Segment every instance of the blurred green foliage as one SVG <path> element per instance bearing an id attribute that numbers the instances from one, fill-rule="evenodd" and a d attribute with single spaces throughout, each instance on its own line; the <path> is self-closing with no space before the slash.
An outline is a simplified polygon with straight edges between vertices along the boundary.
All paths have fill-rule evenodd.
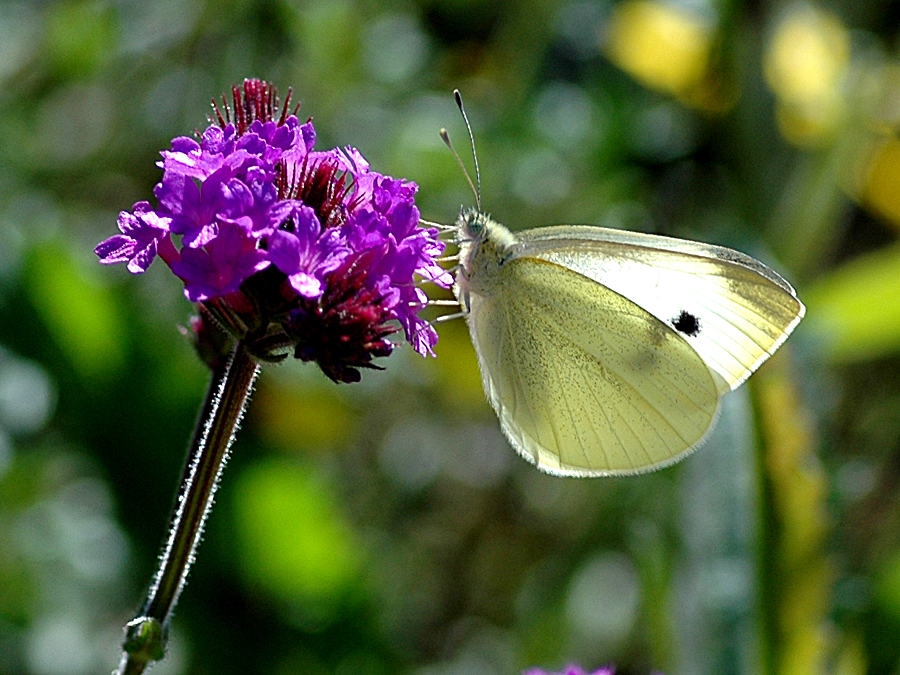
<path id="1" fill-rule="evenodd" d="M 506 446 L 483 394 L 463 322 L 442 323 L 437 360 L 424 360 L 401 348 L 358 386 L 335 387 L 313 368 L 295 363 L 265 369 L 241 430 L 173 627 L 170 655 L 153 673 L 504 674 L 578 661 L 591 668 L 615 661 L 623 673 L 897 673 L 900 663 L 900 309 L 897 229 L 900 225 L 900 57 L 896 50 L 900 14 L 890 0 L 847 3 L 633 0 L 386 2 L 378 0 L 199 2 L 5 1 L 0 11 L 0 673 L 66 675 L 110 671 L 117 662 L 122 632 L 150 578 L 207 376 L 176 328 L 192 314 L 177 281 L 159 263 L 141 278 L 97 265 L 92 247 L 114 232 L 117 212 L 150 197 L 160 173 L 154 162 L 173 137 L 204 128 L 209 101 L 246 77 L 264 77 L 302 102 L 300 116 L 314 115 L 320 147 L 355 144 L 378 170 L 419 182 L 422 217 L 446 223 L 474 199 L 436 131 L 447 126 L 467 161 L 465 133 L 449 92 L 462 89 L 479 148 L 486 210 L 513 228 L 560 222 L 586 222 L 683 236 L 733 246 L 767 261 L 797 285 L 809 315 L 782 353 L 727 402 L 718 430 L 706 447 L 677 467 L 630 479 L 564 480 L 537 473 Z"/>

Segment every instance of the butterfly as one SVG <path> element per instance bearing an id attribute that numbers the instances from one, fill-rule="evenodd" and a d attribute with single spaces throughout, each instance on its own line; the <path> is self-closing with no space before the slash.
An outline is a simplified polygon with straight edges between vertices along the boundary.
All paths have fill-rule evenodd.
<path id="1" fill-rule="evenodd" d="M 552 226 L 513 233 L 480 211 L 480 187 L 475 191 L 478 208 L 462 211 L 454 226 L 460 249 L 454 292 L 464 311 L 481 372 L 484 390 L 511 445 L 524 457 L 551 474 L 582 476 L 626 475 L 651 471 L 677 462 L 703 443 L 716 423 L 722 396 L 740 385 L 784 343 L 806 312 L 791 285 L 767 266 L 751 257 L 729 248 L 655 235 L 588 226 Z"/>

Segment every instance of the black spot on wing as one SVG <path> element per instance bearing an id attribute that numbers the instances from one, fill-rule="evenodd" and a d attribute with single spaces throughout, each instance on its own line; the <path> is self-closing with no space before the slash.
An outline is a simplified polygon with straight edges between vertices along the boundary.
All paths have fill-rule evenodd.
<path id="1" fill-rule="evenodd" d="M 690 337 L 696 337 L 700 332 L 701 328 L 699 319 L 694 315 L 685 310 L 681 310 L 678 316 L 672 320 L 673 327 L 678 331 Z"/>

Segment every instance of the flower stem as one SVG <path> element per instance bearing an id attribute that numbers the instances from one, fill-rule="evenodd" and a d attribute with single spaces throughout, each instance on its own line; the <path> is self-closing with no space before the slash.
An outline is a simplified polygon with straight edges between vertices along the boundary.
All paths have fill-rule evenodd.
<path id="1" fill-rule="evenodd" d="M 170 521 L 169 534 L 154 580 L 137 616 L 126 626 L 123 657 L 116 675 L 140 675 L 151 661 L 161 660 L 164 655 L 171 614 L 186 580 L 219 479 L 259 369 L 242 342 L 238 342 L 227 366 L 214 371 L 206 399 L 202 408 Z"/>

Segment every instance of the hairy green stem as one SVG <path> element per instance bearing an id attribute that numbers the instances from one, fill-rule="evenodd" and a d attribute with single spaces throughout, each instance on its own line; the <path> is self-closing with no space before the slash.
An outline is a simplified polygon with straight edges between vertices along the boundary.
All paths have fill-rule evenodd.
<path id="1" fill-rule="evenodd" d="M 151 662 L 163 659 L 171 614 L 186 580 L 219 479 L 259 369 L 243 343 L 239 341 L 226 368 L 215 371 L 200 415 L 170 521 L 169 533 L 154 580 L 138 614 L 126 627 L 126 637 L 123 645 L 124 653 L 116 675 L 140 675 Z"/>

